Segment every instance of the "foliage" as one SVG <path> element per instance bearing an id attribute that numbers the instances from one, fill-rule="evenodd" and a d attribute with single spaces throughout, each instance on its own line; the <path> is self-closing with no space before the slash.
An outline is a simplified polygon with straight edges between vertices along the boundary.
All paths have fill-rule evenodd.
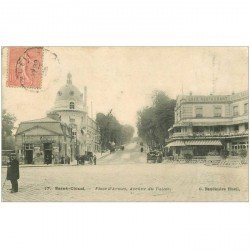
<path id="1" fill-rule="evenodd" d="M 238 156 L 238 152 L 234 150 L 233 149 L 230 153 L 231 156 Z"/>
<path id="2" fill-rule="evenodd" d="M 137 122 L 138 134 L 146 143 L 152 147 L 162 147 L 165 143 L 165 139 L 168 138 L 168 130 L 174 123 L 174 109 L 176 104 L 175 100 L 171 99 L 162 91 L 154 91 L 152 95 L 152 106 L 148 107 L 145 107 L 141 110 L 137 112 Z"/>
<path id="3" fill-rule="evenodd" d="M 5 150 L 13 150 L 14 148 L 14 138 L 13 134 L 14 124 L 16 120 L 16 117 L 13 115 L 9 113 L 8 114 L 6 110 L 3 110 L 2 115 L 2 149 Z"/>
<path id="4" fill-rule="evenodd" d="M 121 139 L 122 144 L 128 143 L 133 137 L 134 132 L 134 128 L 132 126 L 125 124 L 127 125 L 122 125 L 121 133 L 122 139 L 121 137 L 122 141 Z"/>
<path id="5" fill-rule="evenodd" d="M 247 156 L 247 150 L 246 149 L 242 149 L 239 151 L 239 155 L 243 158 Z"/>
<path id="6" fill-rule="evenodd" d="M 102 149 L 106 149 L 110 148 L 111 143 L 113 142 L 117 145 L 121 145 L 126 143 L 130 141 L 133 137 L 134 132 L 134 128 L 132 126 L 128 125 L 121 125 L 115 116 L 114 116 L 110 113 L 106 115 L 102 113 L 98 113 L 96 116 L 96 120 L 97 124 L 100 129 L 101 139 L 101 143 Z"/>

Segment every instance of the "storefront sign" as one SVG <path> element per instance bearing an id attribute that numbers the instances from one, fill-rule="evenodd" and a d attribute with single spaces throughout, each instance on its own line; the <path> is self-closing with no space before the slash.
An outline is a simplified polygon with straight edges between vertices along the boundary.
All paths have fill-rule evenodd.
<path id="1" fill-rule="evenodd" d="M 53 138 L 45 137 L 40 137 L 40 141 L 44 143 L 53 143 L 56 141 L 52 139 Z"/>

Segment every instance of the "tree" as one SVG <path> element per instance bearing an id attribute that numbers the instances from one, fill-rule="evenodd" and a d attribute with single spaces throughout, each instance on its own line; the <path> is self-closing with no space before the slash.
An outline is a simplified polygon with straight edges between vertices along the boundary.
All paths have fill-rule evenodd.
<path id="1" fill-rule="evenodd" d="M 134 132 L 134 128 L 132 126 L 128 125 L 121 125 L 114 115 L 113 117 L 110 111 L 110 113 L 106 115 L 102 113 L 98 113 L 96 116 L 96 120 L 97 124 L 100 129 L 101 139 L 101 145 L 103 149 L 107 149 L 110 148 L 110 144 L 113 142 L 117 145 L 121 145 L 130 141 L 133 136 Z"/>
<path id="2" fill-rule="evenodd" d="M 9 113 L 8 114 L 6 110 L 3 110 L 2 115 L 2 149 L 5 150 L 14 150 L 14 138 L 13 134 L 14 124 L 16 120 L 16 117 L 13 115 Z"/>
<path id="3" fill-rule="evenodd" d="M 96 116 L 96 120 L 97 124 L 100 129 L 101 143 L 101 147 L 105 149 L 107 148 L 108 143 L 110 139 L 109 132 L 109 121 L 107 116 L 106 116 L 102 113 L 98 113 Z"/>
<path id="4" fill-rule="evenodd" d="M 121 140 L 122 144 L 124 144 L 130 142 L 133 137 L 134 133 L 134 128 L 132 126 L 128 125 L 123 125 L 122 127 L 121 134 L 122 132 L 121 137 L 122 135 L 122 142 Z"/>
<path id="5" fill-rule="evenodd" d="M 158 141 L 157 140 L 155 133 L 156 129 L 156 124 L 154 114 L 155 116 L 154 111 L 152 107 L 146 107 L 139 111 L 137 113 L 137 122 L 138 134 L 148 145 L 153 146 L 154 142 Z"/>
<path id="6" fill-rule="evenodd" d="M 153 106 L 155 115 L 154 117 L 156 120 L 156 135 L 161 146 L 165 144 L 165 138 L 168 138 L 169 135 L 168 130 L 174 123 L 174 110 L 176 105 L 176 101 L 172 99 L 171 99 L 162 91 L 155 91 L 152 96 L 153 102 Z"/>
<path id="7" fill-rule="evenodd" d="M 149 146 L 153 147 L 157 146 L 160 147 L 165 144 L 165 139 L 169 137 L 168 130 L 174 123 L 174 109 L 176 104 L 175 100 L 171 99 L 162 91 L 157 90 L 153 92 L 152 97 L 152 105 L 149 107 L 145 107 L 141 110 L 137 112 L 137 122 L 138 134 Z"/>

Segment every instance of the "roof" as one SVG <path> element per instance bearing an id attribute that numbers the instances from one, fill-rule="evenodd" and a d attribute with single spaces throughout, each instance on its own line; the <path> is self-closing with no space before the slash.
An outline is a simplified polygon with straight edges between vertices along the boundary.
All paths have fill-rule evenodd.
<path id="1" fill-rule="evenodd" d="M 56 123 L 60 122 L 56 120 L 49 117 L 45 117 L 43 118 L 32 120 L 30 120 L 22 122 L 20 123 L 45 123 L 43 122 L 48 123 Z"/>
<path id="2" fill-rule="evenodd" d="M 185 146 L 185 145 L 184 141 L 177 140 L 177 141 L 170 142 L 169 145 L 168 143 L 166 147 L 174 147 L 181 146 Z"/>
<path id="3" fill-rule="evenodd" d="M 56 101 L 68 100 L 72 100 L 80 102 L 83 102 L 83 95 L 79 90 L 79 89 L 72 84 L 72 75 L 69 73 L 68 72 L 67 79 L 67 84 L 60 88 L 61 89 L 57 92 Z"/>
<path id="4" fill-rule="evenodd" d="M 28 130 L 30 130 L 36 127 L 40 127 L 47 130 L 52 132 L 56 134 L 63 135 L 62 127 L 60 122 L 55 120 L 48 117 L 46 117 L 44 118 L 21 122 L 16 132 L 16 136 L 17 135 L 24 132 Z"/>
<path id="5" fill-rule="evenodd" d="M 207 95 L 179 95 L 177 98 L 177 103 L 180 103 L 178 102 L 183 101 L 184 103 L 188 102 L 193 103 L 222 103 L 233 102 L 239 100 L 243 98 L 247 99 L 248 97 L 248 90 L 246 91 L 239 92 L 237 93 L 233 93 L 230 95 Z"/>
<path id="6" fill-rule="evenodd" d="M 76 101 L 83 101 L 83 94 L 80 92 L 78 88 L 71 84 L 66 84 L 65 86 L 61 87 L 57 93 L 56 97 L 56 101 L 58 101 L 67 100 L 67 101 L 72 99 Z"/>

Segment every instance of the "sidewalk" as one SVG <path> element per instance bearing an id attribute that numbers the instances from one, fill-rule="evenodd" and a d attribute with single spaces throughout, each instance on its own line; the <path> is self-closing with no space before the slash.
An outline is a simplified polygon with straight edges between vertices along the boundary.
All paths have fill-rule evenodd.
<path id="1" fill-rule="evenodd" d="M 77 161 L 75 160 L 73 161 L 69 164 L 48 164 L 50 165 L 44 164 L 25 164 L 19 165 L 20 168 L 27 167 L 52 167 L 50 166 L 56 167 L 60 167 L 64 166 L 66 167 L 73 166 L 77 166 Z M 97 160 L 101 159 L 105 157 L 111 153 L 108 151 L 105 152 L 101 154 L 102 153 L 96 153 Z M 7 165 L 3 165 L 2 168 L 7 168 Z"/>

